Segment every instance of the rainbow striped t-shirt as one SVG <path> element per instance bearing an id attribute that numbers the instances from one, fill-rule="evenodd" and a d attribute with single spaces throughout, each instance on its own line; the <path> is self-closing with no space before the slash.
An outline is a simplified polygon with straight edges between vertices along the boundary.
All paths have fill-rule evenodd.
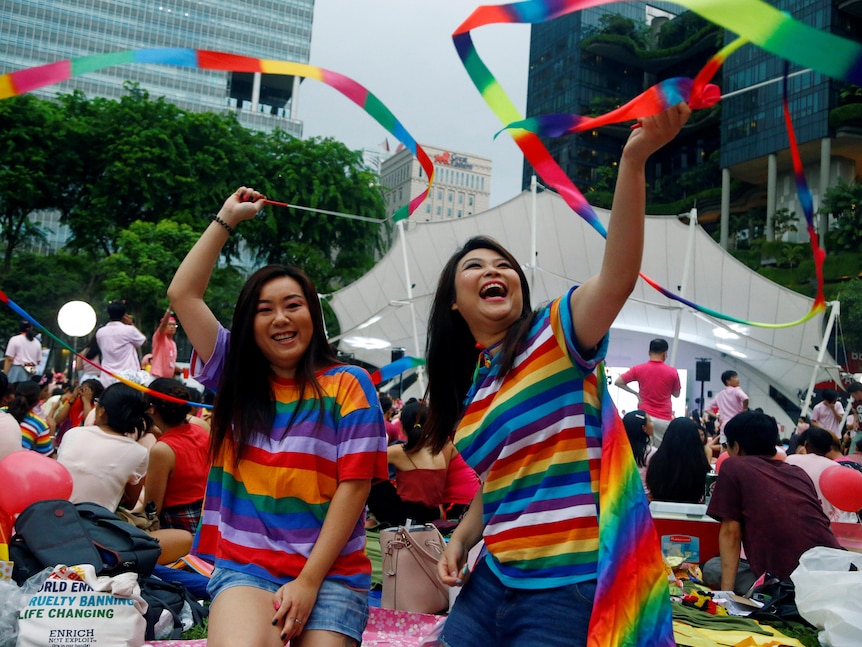
<path id="1" fill-rule="evenodd" d="M 468 396 L 469 404 L 456 432 L 455 444 L 459 452 L 483 479 L 484 537 L 489 554 L 489 565 L 504 584 L 513 588 L 540 589 L 559 587 L 596 578 L 599 545 L 598 528 L 599 483 L 602 439 L 600 401 L 595 370 L 607 351 L 608 337 L 604 336 L 593 358 L 587 361 L 577 352 L 570 306 L 570 292 L 539 311 L 509 373 L 500 381 L 497 374 L 499 353 L 486 369 L 481 365 Z"/>
<path id="2" fill-rule="evenodd" d="M 278 583 L 299 575 L 317 539 L 338 484 L 343 480 L 388 478 L 385 429 L 374 386 L 363 368 L 337 364 L 316 375 L 325 395 L 322 401 L 309 397 L 309 388 L 303 401 L 299 400 L 299 390 L 292 379 L 270 378 L 276 401 L 276 418 L 271 432 L 254 436 L 242 460 L 235 467 L 232 447 L 228 447 L 216 459 L 209 474 L 201 525 L 195 544 L 195 552 L 220 567 L 247 573 Z M 362 514 L 354 521 L 351 535 L 326 577 L 360 591 L 371 588 L 371 564 L 365 553 L 364 518 Z M 198 381 L 213 388 L 218 384 L 230 334 L 221 328 L 216 348 Z"/>
<path id="3" fill-rule="evenodd" d="M 31 411 L 26 414 L 20 424 L 22 435 L 22 447 L 29 450 L 33 450 L 41 454 L 47 455 L 52 453 L 54 449 L 53 441 L 49 427 L 46 421 Z"/>

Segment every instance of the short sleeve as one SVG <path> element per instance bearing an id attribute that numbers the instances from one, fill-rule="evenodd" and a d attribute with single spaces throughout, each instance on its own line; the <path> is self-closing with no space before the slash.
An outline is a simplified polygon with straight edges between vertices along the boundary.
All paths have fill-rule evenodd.
<path id="1" fill-rule="evenodd" d="M 718 475 L 707 511 L 707 515 L 719 521 L 729 520 L 734 521 L 742 521 L 743 514 L 742 505 L 742 491 L 740 475 L 744 468 L 744 461 L 734 459 L 737 457 L 728 457 L 723 463 Z"/>
<path id="2" fill-rule="evenodd" d="M 230 332 L 219 324 L 216 342 L 211 356 L 207 362 L 203 362 L 195 350 L 192 354 L 190 365 L 191 377 L 212 391 L 217 389 L 223 370 L 230 339 Z"/>
<path id="3" fill-rule="evenodd" d="M 556 301 L 557 308 L 552 302 L 551 309 L 551 325 L 557 339 L 563 338 L 568 355 L 574 364 L 582 369 L 585 375 L 591 373 L 604 359 L 608 350 L 609 334 L 605 334 L 598 344 L 595 351 L 590 359 L 584 358 L 577 349 L 571 306 L 571 295 L 578 286 L 574 286 L 565 294 Z"/>

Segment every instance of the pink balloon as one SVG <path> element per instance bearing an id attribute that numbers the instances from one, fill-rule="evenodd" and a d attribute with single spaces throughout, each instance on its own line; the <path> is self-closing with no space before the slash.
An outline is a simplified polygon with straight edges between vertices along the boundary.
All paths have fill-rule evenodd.
<path id="1" fill-rule="evenodd" d="M 729 454 L 725 450 L 719 454 L 719 455 L 712 469 L 717 473 L 719 472 L 721 464 L 728 458 Z"/>
<path id="2" fill-rule="evenodd" d="M 836 464 L 823 471 L 819 480 L 820 489 L 823 495 L 834 507 L 844 511 L 855 512 L 862 509 L 862 474 L 854 469 L 844 467 Z"/>
<path id="3" fill-rule="evenodd" d="M 30 450 L 16 451 L 0 460 L 0 481 L 3 485 L 0 489 L 0 508 L 10 515 L 18 514 L 31 504 L 38 501 L 50 499 L 69 499 L 73 486 L 72 477 L 66 467 L 57 461 Z"/>

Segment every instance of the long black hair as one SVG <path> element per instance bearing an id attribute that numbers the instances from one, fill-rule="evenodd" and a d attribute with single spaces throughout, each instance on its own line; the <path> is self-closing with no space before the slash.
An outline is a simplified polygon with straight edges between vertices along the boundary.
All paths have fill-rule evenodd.
<path id="1" fill-rule="evenodd" d="M 255 272 L 246 282 L 239 296 L 235 307 L 231 335 L 222 375 L 215 400 L 211 425 L 211 455 L 217 456 L 228 439 L 234 444 L 234 461 L 239 461 L 251 438 L 257 433 L 269 434 L 275 417 L 274 395 L 269 381 L 272 371 L 270 364 L 256 343 L 254 332 L 254 323 L 261 292 L 266 284 L 277 278 L 288 277 L 299 284 L 308 307 L 313 325 L 312 338 L 296 369 L 296 380 L 302 399 L 306 388 L 311 388 L 318 397 L 324 395 L 315 373 L 323 367 L 341 363 L 326 338 L 322 309 L 315 286 L 305 273 L 297 267 L 278 265 L 268 265 Z"/>
<path id="2" fill-rule="evenodd" d="M 521 315 L 508 329 L 501 348 L 500 375 L 505 375 L 512 367 L 520 342 L 528 332 L 533 319 L 530 303 L 530 293 L 527 278 L 514 256 L 494 239 L 486 236 L 478 236 L 468 240 L 447 262 L 440 275 L 429 318 L 426 355 L 429 382 L 427 391 L 430 410 L 425 433 L 433 453 L 439 453 L 450 439 L 463 412 L 463 401 L 470 387 L 477 360 L 476 341 L 461 313 L 451 307 L 456 301 L 455 279 L 460 261 L 470 252 L 479 249 L 491 250 L 506 259 L 519 276 L 523 298 Z"/>
<path id="3" fill-rule="evenodd" d="M 123 383 L 114 383 L 106 388 L 99 397 L 99 405 L 106 411 L 107 426 L 114 431 L 137 438 L 141 437 L 152 425 L 152 420 L 147 412 L 149 405 L 149 400 L 143 393 Z"/>
<path id="4" fill-rule="evenodd" d="M 419 450 L 424 446 L 425 438 L 425 432 L 424 428 L 428 415 L 428 408 L 421 402 L 413 398 L 406 402 L 402 408 L 399 419 L 406 438 L 406 442 L 403 447 L 404 451 L 408 453 L 412 453 Z"/>
<path id="5" fill-rule="evenodd" d="M 636 463 L 640 467 L 645 467 L 647 451 L 651 441 L 650 437 L 646 432 L 644 428 L 647 422 L 647 418 L 648 414 L 642 410 L 635 410 L 627 413 L 623 418 L 623 423 L 632 448 Z"/>
<path id="6" fill-rule="evenodd" d="M 41 389 L 39 384 L 30 380 L 20 382 L 16 383 L 14 397 L 7 407 L 8 411 L 20 424 L 27 415 L 39 401 Z"/>
<path id="7" fill-rule="evenodd" d="M 710 465 L 707 459 L 696 423 L 687 417 L 677 417 L 669 423 L 659 447 L 650 460 L 646 475 L 646 483 L 653 500 L 683 503 L 699 503 L 704 496 L 706 475 L 710 470 Z"/>

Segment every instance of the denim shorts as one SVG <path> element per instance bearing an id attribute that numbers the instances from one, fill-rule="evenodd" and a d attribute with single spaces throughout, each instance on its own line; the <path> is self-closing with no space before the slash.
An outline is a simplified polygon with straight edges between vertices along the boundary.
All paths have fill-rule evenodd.
<path id="1" fill-rule="evenodd" d="M 505 586 L 497 577 L 483 558 L 478 564 L 456 600 L 442 631 L 441 645 L 445 647 L 474 647 L 478 645 L 491 645 L 503 647 L 582 647 L 586 645 L 588 629 L 597 584 L 596 580 L 550 589 L 516 589 Z"/>
<path id="2" fill-rule="evenodd" d="M 315 630 L 322 630 L 340 633 L 345 635 L 361 644 L 363 634 L 368 618 L 368 593 L 351 589 L 342 584 L 325 579 L 319 590 L 315 604 L 309 617 L 304 623 L 304 631 Z M 207 588 L 212 600 L 222 591 L 237 586 L 247 586 L 275 593 L 282 585 L 263 578 L 229 569 L 215 568 Z M 290 582 L 290 578 L 286 578 L 284 583 Z"/>

